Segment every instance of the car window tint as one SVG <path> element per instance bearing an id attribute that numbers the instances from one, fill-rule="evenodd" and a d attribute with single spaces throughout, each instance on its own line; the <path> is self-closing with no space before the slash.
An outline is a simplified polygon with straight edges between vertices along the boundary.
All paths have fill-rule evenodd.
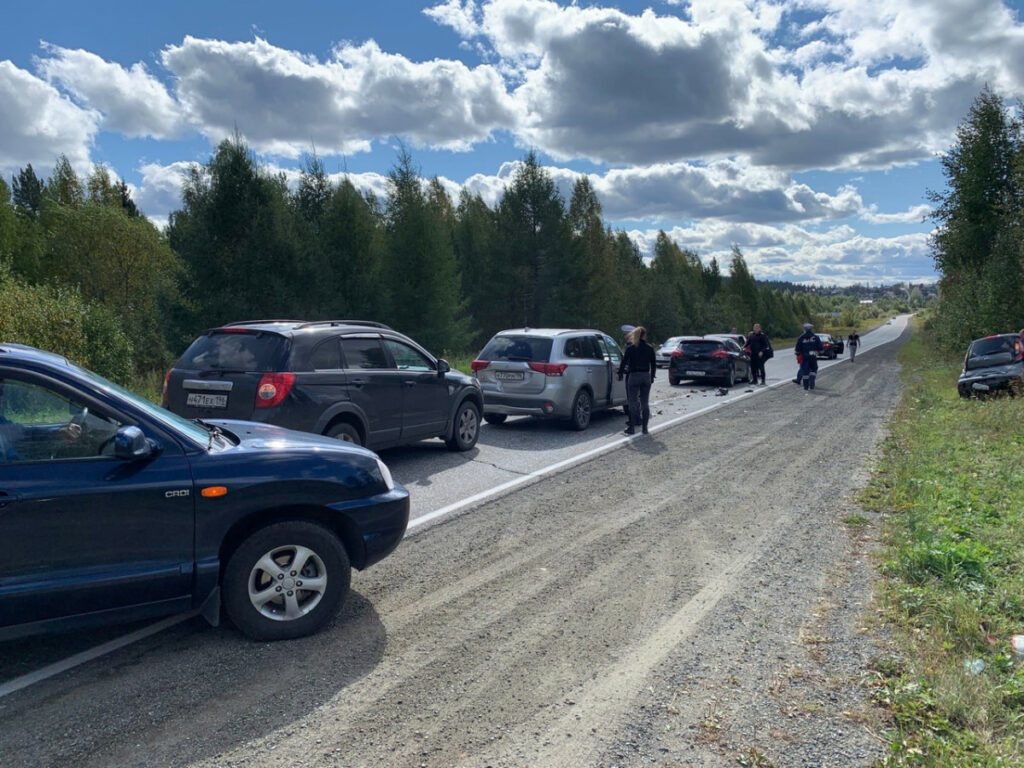
<path id="1" fill-rule="evenodd" d="M 193 342 L 179 361 L 178 368 L 199 370 L 223 370 L 253 372 L 263 372 L 283 370 L 287 346 L 286 340 L 277 334 L 225 331 L 216 331 L 200 337 Z"/>
<path id="2" fill-rule="evenodd" d="M 586 359 L 597 360 L 603 360 L 604 356 L 596 336 L 591 335 L 581 339 L 583 350 L 583 355 Z"/>
<path id="3" fill-rule="evenodd" d="M 496 336 L 490 340 L 478 357 L 483 360 L 496 361 L 549 362 L 553 342 L 552 338 L 542 337 L 516 336 Z"/>
<path id="4" fill-rule="evenodd" d="M 585 356 L 583 350 L 583 339 L 576 337 L 574 338 L 570 338 L 565 340 L 563 353 L 565 357 L 576 359 L 582 358 Z"/>
<path id="5" fill-rule="evenodd" d="M 431 371 L 436 369 L 433 363 L 417 350 L 406 344 L 390 339 L 386 339 L 385 343 L 393 358 L 398 369 L 402 370 L 423 371 Z"/>
<path id="6" fill-rule="evenodd" d="M 386 369 L 391 367 L 388 363 L 384 349 L 377 338 L 355 338 L 342 338 L 342 348 L 345 367 L 349 369 Z"/>
<path id="7" fill-rule="evenodd" d="M 993 338 L 979 339 L 972 344 L 970 352 L 971 356 L 983 356 L 995 354 L 1002 352 L 1013 352 L 1013 345 L 1011 341 L 1008 337 L 995 337 Z"/>
<path id="8" fill-rule="evenodd" d="M 38 383 L 8 378 L 0 384 L 0 461 L 6 463 L 32 462 L 89 458 L 100 458 L 101 453 L 122 423 L 89 409 L 82 402 L 69 398 L 62 393 Z"/>
<path id="9" fill-rule="evenodd" d="M 609 357 L 612 362 L 618 364 L 621 360 L 621 351 L 616 342 L 610 336 L 604 335 L 601 339 L 602 344 L 605 348 Z"/>
<path id="10" fill-rule="evenodd" d="M 723 348 L 723 343 L 715 340 L 698 340 L 685 342 L 680 345 L 683 352 L 688 355 L 701 354 L 708 354 Z"/>
<path id="11" fill-rule="evenodd" d="M 336 370 L 342 368 L 339 341 L 336 337 L 332 337 L 318 344 L 314 349 L 310 357 L 310 365 L 313 370 Z"/>

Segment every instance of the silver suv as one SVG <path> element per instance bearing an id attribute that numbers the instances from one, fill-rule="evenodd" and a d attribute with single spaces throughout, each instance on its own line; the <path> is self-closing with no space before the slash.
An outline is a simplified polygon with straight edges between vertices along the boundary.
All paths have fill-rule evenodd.
<path id="1" fill-rule="evenodd" d="M 585 430 L 589 424 L 593 410 L 620 407 L 626 403 L 625 383 L 616 378 L 622 352 L 615 340 L 605 332 L 589 329 L 547 329 L 524 328 L 501 331 L 488 342 L 471 367 L 481 386 L 484 397 L 484 419 L 490 424 L 502 424 L 510 414 L 566 419 L 575 430 Z"/>

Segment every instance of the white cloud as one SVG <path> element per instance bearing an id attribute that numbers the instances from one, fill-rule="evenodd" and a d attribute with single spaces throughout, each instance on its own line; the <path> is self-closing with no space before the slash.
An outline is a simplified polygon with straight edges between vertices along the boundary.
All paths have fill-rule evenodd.
<path id="1" fill-rule="evenodd" d="M 44 49 L 48 56 L 36 58 L 37 69 L 48 82 L 59 85 L 75 96 L 82 104 L 103 114 L 101 129 L 121 133 L 130 137 L 172 138 L 180 134 L 182 126 L 179 106 L 160 82 L 139 63 L 126 70 L 118 64 L 105 61 L 95 54 L 82 50 L 72 50 L 44 43 Z"/>
<path id="2" fill-rule="evenodd" d="M 231 43 L 187 37 L 181 45 L 168 47 L 162 54 L 163 65 L 176 77 L 178 97 L 195 125 L 215 142 L 238 130 L 257 151 L 294 158 L 315 147 L 319 153 L 344 154 L 368 150 L 373 139 L 400 135 L 415 145 L 461 151 L 489 138 L 493 131 L 515 124 L 513 107 L 498 72 L 489 66 L 470 68 L 458 61 L 444 60 L 416 63 L 400 55 L 385 53 L 372 41 L 356 46 L 342 43 L 327 62 L 273 46 L 261 38 L 249 43 Z"/>
<path id="3" fill-rule="evenodd" d="M 886 224 L 901 223 L 906 224 L 923 222 L 932 216 L 934 209 L 926 203 L 912 207 L 905 212 L 885 214 L 877 212 L 874 206 L 869 210 L 861 214 L 862 219 L 873 224 Z"/>
<path id="4" fill-rule="evenodd" d="M 87 172 L 91 167 L 89 151 L 97 130 L 100 117 L 95 111 L 79 107 L 60 94 L 58 90 L 8 61 L 0 61 L 0 141 L 0 172 L 7 176 L 31 164 L 39 177 L 45 177 L 53 167 L 59 155 L 64 154 L 77 172 Z"/>

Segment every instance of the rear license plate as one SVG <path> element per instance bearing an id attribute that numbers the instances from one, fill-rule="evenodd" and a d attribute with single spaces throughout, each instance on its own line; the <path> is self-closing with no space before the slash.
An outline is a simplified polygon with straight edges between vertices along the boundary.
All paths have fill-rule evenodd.
<path id="1" fill-rule="evenodd" d="M 222 394 L 189 393 L 187 396 L 187 406 L 206 408 L 227 408 L 228 395 Z"/>
<path id="2" fill-rule="evenodd" d="M 705 372 L 703 371 L 689 370 L 687 372 L 686 370 L 686 375 L 695 376 L 704 376 Z"/>
<path id="3" fill-rule="evenodd" d="M 972 386 L 973 390 L 985 391 L 989 391 L 990 387 L 986 384 L 978 382 L 974 382 Z"/>
<path id="4" fill-rule="evenodd" d="M 497 371 L 493 373 L 495 380 L 510 381 L 522 381 L 524 378 L 524 372 L 513 372 Z"/>

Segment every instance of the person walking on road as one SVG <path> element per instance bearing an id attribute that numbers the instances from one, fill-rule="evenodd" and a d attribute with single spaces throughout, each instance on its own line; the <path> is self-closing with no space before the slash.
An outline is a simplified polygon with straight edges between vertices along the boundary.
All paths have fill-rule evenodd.
<path id="1" fill-rule="evenodd" d="M 804 332 L 797 340 L 795 347 L 796 354 L 801 357 L 802 362 L 798 378 L 802 383 L 805 391 L 814 389 L 818 367 L 817 360 L 817 355 L 821 352 L 823 347 L 821 339 L 814 333 L 812 324 L 808 322 L 803 325 Z"/>
<path id="2" fill-rule="evenodd" d="M 773 354 L 770 342 L 767 337 L 762 331 L 759 323 L 754 323 L 752 332 L 747 340 L 747 345 L 751 359 L 751 384 L 759 381 L 761 385 L 766 385 L 765 363 Z"/>
<path id="3" fill-rule="evenodd" d="M 647 341 L 645 328 L 638 326 L 633 332 L 633 345 L 627 348 L 619 367 L 618 374 L 620 380 L 628 371 L 627 382 L 627 396 L 630 412 L 630 421 L 625 431 L 628 436 L 634 434 L 636 425 L 641 425 L 643 435 L 647 434 L 650 415 L 649 404 L 650 389 L 656 374 L 656 359 L 655 350 Z"/>
<path id="4" fill-rule="evenodd" d="M 851 362 L 855 362 L 856 353 L 859 345 L 859 335 L 855 330 L 850 333 L 847 339 L 847 345 L 849 350 Z"/>

